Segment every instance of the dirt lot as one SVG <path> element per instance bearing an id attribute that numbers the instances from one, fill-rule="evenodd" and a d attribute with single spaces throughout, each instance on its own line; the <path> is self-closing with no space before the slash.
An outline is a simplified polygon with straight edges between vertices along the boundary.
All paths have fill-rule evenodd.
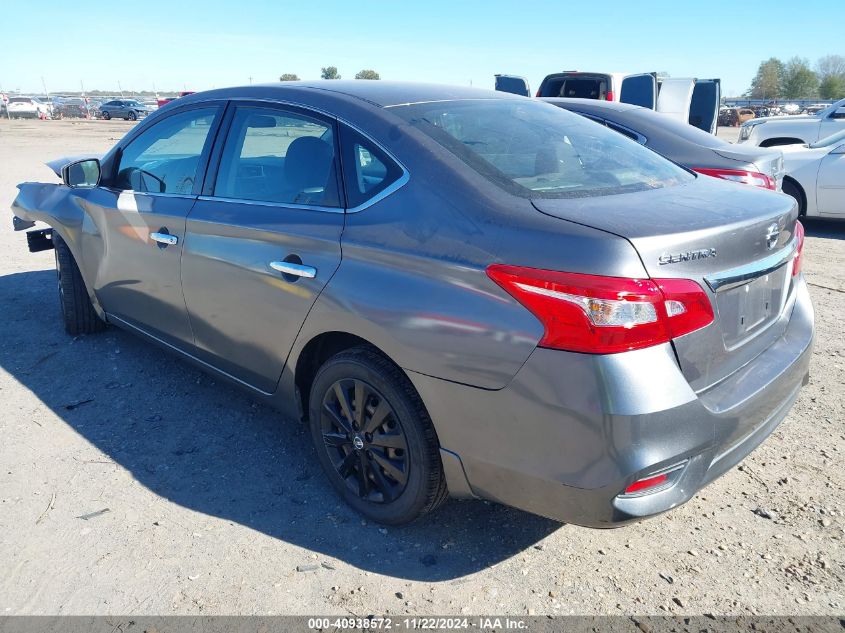
<path id="1" fill-rule="evenodd" d="M 457 614 L 462 613 L 559 614 L 833 614 L 845 612 L 845 502 L 843 498 L 845 443 L 845 338 L 841 321 L 845 310 L 845 223 L 807 221 L 806 271 L 817 311 L 818 333 L 811 380 L 786 422 L 747 460 L 681 508 L 650 521 L 617 530 L 594 531 L 558 523 L 484 502 L 450 502 L 436 516 L 399 530 L 366 523 L 340 503 L 320 474 L 305 430 L 197 370 L 119 330 L 75 339 L 64 334 L 59 322 L 52 252 L 28 254 L 23 235 L 13 233 L 9 214 L 0 223 L 0 305 L 5 322 L 0 348 L 0 614 Z M 0 207 L 8 209 L 19 181 L 55 178 L 42 162 L 59 156 L 104 151 L 130 127 L 122 122 L 0 121 Z"/>

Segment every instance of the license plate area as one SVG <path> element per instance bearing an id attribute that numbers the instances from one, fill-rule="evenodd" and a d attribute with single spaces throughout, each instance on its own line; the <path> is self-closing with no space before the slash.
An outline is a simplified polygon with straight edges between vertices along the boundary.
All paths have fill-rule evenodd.
<path id="1" fill-rule="evenodd" d="M 729 350 L 734 349 L 766 329 L 766 327 L 776 321 L 782 310 L 786 296 L 788 279 L 786 277 L 788 266 L 782 266 L 777 269 L 760 276 L 742 285 L 717 292 L 717 302 L 725 346 Z"/>

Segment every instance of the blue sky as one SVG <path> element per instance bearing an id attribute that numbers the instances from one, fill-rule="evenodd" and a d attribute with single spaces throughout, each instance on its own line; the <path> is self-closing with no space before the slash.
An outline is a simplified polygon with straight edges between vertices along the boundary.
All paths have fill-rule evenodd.
<path id="1" fill-rule="evenodd" d="M 377 70 L 384 79 L 400 79 L 492 87 L 494 72 L 526 75 L 534 90 L 545 74 L 565 69 L 621 71 L 667 71 L 673 76 L 721 77 L 725 94 L 739 94 L 747 88 L 760 61 L 774 55 L 783 59 L 798 55 L 814 61 L 824 54 L 845 54 L 845 0 L 698 2 L 651 0 L 577 2 L 427 0 L 423 3 L 412 2 L 241 0 L 237 2 L 176 0 L 81 5 L 63 0 L 42 0 L 37 3 L 5 2 L 0 23 L 0 89 L 42 92 L 42 77 L 49 91 L 79 90 L 81 80 L 87 89 L 118 90 L 118 82 L 123 89 L 194 90 L 241 84 L 275 81 L 282 72 L 294 72 L 304 79 L 318 79 L 321 66 L 335 65 L 346 79 L 365 67 Z"/>

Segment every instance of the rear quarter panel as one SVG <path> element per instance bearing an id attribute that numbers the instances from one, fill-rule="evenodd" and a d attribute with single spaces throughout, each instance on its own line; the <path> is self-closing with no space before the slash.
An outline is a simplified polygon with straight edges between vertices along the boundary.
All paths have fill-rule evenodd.
<path id="1" fill-rule="evenodd" d="M 359 212 L 348 214 L 342 240 L 343 258 L 339 268 L 311 311 L 294 349 L 293 359 L 310 339 L 325 331 L 351 332 L 377 346 L 406 370 L 488 389 L 499 389 L 509 383 L 543 336 L 542 324 L 487 276 L 485 267 L 496 262 L 530 267 L 635 277 L 646 275 L 634 248 L 625 240 L 604 232 L 540 214 L 527 199 L 515 197 L 489 182 L 428 137 L 396 118 L 359 124 L 400 160 L 410 174 L 408 183 L 392 195 Z"/>

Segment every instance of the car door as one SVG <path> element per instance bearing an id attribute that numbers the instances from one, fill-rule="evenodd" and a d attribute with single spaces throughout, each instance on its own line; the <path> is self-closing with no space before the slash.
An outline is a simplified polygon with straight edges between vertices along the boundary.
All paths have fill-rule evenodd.
<path id="1" fill-rule="evenodd" d="M 110 317 L 180 348 L 189 347 L 193 340 L 181 288 L 180 265 L 186 218 L 199 193 L 215 130 L 221 116 L 222 104 L 210 104 L 179 109 L 130 135 L 117 150 L 110 173 L 105 175 L 102 185 L 91 192 L 86 201 L 88 214 L 95 226 L 83 232 L 83 254 L 88 270 L 96 270 L 94 288 L 100 302 Z"/>
<path id="2" fill-rule="evenodd" d="M 632 104 L 651 109 L 655 108 L 658 92 L 656 75 L 651 73 L 643 73 L 645 74 L 630 75 L 626 76 L 622 79 L 619 98 L 620 102 Z"/>
<path id="3" fill-rule="evenodd" d="M 696 79 L 692 93 L 688 120 L 689 124 L 711 134 L 716 134 L 721 96 L 721 88 L 720 79 Z"/>
<path id="4" fill-rule="evenodd" d="M 690 109 L 695 83 L 695 79 L 679 78 L 665 78 L 661 80 L 657 101 L 656 110 L 685 123 L 689 122 Z"/>
<path id="5" fill-rule="evenodd" d="M 817 140 L 823 139 L 844 129 L 845 129 L 845 105 L 841 105 L 839 107 L 822 119 L 819 130 L 819 136 Z"/>
<path id="6" fill-rule="evenodd" d="M 201 359 L 254 388 L 267 393 L 274 391 L 294 340 L 313 303 L 341 262 L 340 238 L 344 224 L 344 210 L 341 201 L 335 120 L 316 113 L 291 107 L 243 102 L 231 105 L 211 169 L 216 175 L 188 216 L 182 264 L 182 281 L 186 304 L 195 337 L 196 353 Z"/>
<path id="7" fill-rule="evenodd" d="M 817 180 L 817 206 L 820 213 L 825 214 L 845 215 L 845 142 L 831 151 L 821 160 Z"/>

